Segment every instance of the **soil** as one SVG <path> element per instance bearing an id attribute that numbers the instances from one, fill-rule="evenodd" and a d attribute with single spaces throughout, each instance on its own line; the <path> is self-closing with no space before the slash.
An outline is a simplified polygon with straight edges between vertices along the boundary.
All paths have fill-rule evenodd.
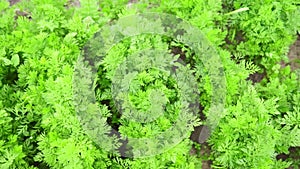
<path id="1" fill-rule="evenodd" d="M 300 68 L 300 62 L 299 64 L 300 56 L 300 34 L 298 34 L 298 37 L 296 41 L 290 48 L 290 50 L 288 54 L 289 62 L 285 64 L 288 65 L 290 65 L 292 70 L 295 70 Z M 297 62 L 298 60 L 298 64 Z"/>
<path id="2" fill-rule="evenodd" d="M 210 146 L 206 143 L 203 143 L 201 146 L 200 152 L 200 156 L 210 156 L 211 150 Z M 212 161 L 210 160 L 203 160 L 202 163 L 202 169 L 211 169 Z"/>
<path id="3" fill-rule="evenodd" d="M 265 71 L 264 73 L 255 73 L 250 75 L 247 80 L 251 80 L 252 82 L 252 84 L 258 83 L 262 80 L 263 80 L 266 75 Z"/>
<path id="4" fill-rule="evenodd" d="M 299 161 L 300 160 L 300 156 L 296 154 L 299 154 L 300 150 L 300 147 L 292 147 L 290 148 L 289 149 L 289 154 L 285 154 L 283 153 L 276 156 L 276 159 L 279 160 L 284 160 L 282 161 L 291 160 L 295 160 Z M 288 167 L 290 168 L 286 168 L 289 169 L 295 169 L 292 167 Z M 299 167 L 300 169 L 300 166 Z"/>
<path id="5" fill-rule="evenodd" d="M 201 147 L 199 153 L 193 145 L 192 149 L 190 151 L 190 155 L 199 155 L 200 157 L 204 157 L 204 158 L 202 161 L 202 169 L 211 169 L 212 161 L 210 160 L 205 159 L 205 158 L 210 157 L 209 156 L 211 152 L 211 148 L 207 143 L 203 143 L 202 145 L 201 143 Z"/>
<path id="6" fill-rule="evenodd" d="M 10 4 L 10 6 L 14 5 L 15 4 L 21 0 L 8 0 Z"/>

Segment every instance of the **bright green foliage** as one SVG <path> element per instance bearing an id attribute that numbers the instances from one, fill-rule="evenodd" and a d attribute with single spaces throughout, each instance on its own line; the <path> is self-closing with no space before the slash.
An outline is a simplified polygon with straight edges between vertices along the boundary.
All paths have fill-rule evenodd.
<path id="1" fill-rule="evenodd" d="M 272 125 L 271 120 L 272 115 L 277 113 L 275 102 L 275 100 L 270 100 L 264 101 L 259 98 L 253 87 L 251 87 L 244 92 L 235 105 L 228 107 L 224 120 L 220 123 L 220 127 L 213 136 L 210 141 L 213 143 L 212 148 L 216 150 L 213 156 L 217 158 L 214 165 L 220 165 L 226 168 L 272 168 L 275 164 L 275 147 L 276 143 L 280 138 L 279 131 Z"/>
<path id="2" fill-rule="evenodd" d="M 300 26 L 299 22 L 300 18 L 300 11 L 297 5 L 299 5 L 299 1 L 291 0 L 278 0 L 280 1 L 266 0 L 263 1 L 259 0 L 225 0 L 224 3 L 227 9 L 226 13 L 240 8 L 249 7 L 248 11 L 235 14 L 229 15 L 229 21 L 228 26 L 231 30 L 227 39 L 232 42 L 236 52 L 240 53 L 244 56 L 247 57 L 263 67 L 270 73 L 273 66 L 277 64 L 282 60 L 287 61 L 287 57 L 286 57 L 289 47 L 295 39 L 295 34 L 300 30 Z"/>
<path id="3" fill-rule="evenodd" d="M 276 104 L 278 112 L 272 116 L 274 120 L 273 122 L 276 127 L 282 132 L 282 136 L 278 143 L 277 148 L 279 152 L 288 153 L 288 149 L 290 146 L 295 147 L 299 145 L 300 124 L 299 117 L 299 110 L 300 106 L 299 101 L 300 94 L 299 75 L 297 75 L 297 72 L 290 72 L 290 67 L 287 67 L 275 73 L 273 77 L 270 77 L 269 83 L 263 82 L 256 87 L 260 93 L 261 97 L 266 99 L 275 98 L 276 100 Z"/>
<path id="4" fill-rule="evenodd" d="M 296 167 L 300 163 L 293 157 L 299 155 L 299 150 L 286 161 L 276 160 L 276 155 L 289 152 L 289 147 L 300 147 L 300 73 L 296 71 L 292 72 L 289 66 L 281 68 L 279 64 L 281 60 L 287 60 L 286 54 L 295 37 L 296 32 L 300 30 L 300 13 L 299 2 L 294 0 L 226 0 L 222 1 L 218 0 L 145 0 L 130 3 L 126 0 L 80 0 L 80 6 L 74 6 L 73 1 L 63 0 L 25 0 L 10 7 L 8 2 L 0 0 L 0 149 L 0 169 L 29 168 L 74 168 L 78 169 L 107 168 L 196 168 L 201 168 L 203 156 L 194 156 L 189 153 L 193 143 L 187 137 L 177 145 L 158 155 L 140 159 L 122 158 L 118 155 L 103 150 L 86 134 L 76 114 L 73 102 L 72 87 L 74 66 L 86 42 L 106 23 L 124 16 L 146 11 L 171 13 L 186 20 L 201 30 L 207 37 L 218 52 L 223 63 L 226 79 L 226 104 L 225 111 L 220 113 L 222 119 L 208 141 L 211 147 L 211 160 L 214 168 L 255 168 L 259 169 L 276 168 L 286 168 L 291 165 Z M 157 107 L 150 105 L 166 103 L 165 114 L 152 122 L 143 124 L 121 118 L 111 94 L 111 83 L 118 68 L 129 56 L 141 50 L 158 49 L 168 53 L 174 52 L 188 64 L 189 72 L 196 77 L 200 94 L 199 103 L 203 109 L 203 114 L 208 115 L 213 93 L 208 71 L 199 60 L 200 54 L 196 54 L 187 46 L 169 38 L 156 35 L 142 35 L 126 39 L 111 48 L 99 66 L 95 90 L 96 99 L 102 116 L 108 118 L 112 127 L 118 127 L 121 134 L 136 138 L 149 137 L 167 130 L 180 115 L 177 102 L 180 98 L 180 91 L 175 80 L 163 71 L 153 68 L 139 72 L 129 86 L 129 105 L 145 112 L 154 112 Z M 259 71 L 268 73 L 260 83 L 253 85 L 247 79 L 249 75 Z M 230 12 L 248 6 L 248 11 L 225 15 Z M 199 125 L 199 116 L 195 116 L 194 125 Z M 151 151 L 155 144 L 146 148 Z M 188 136 L 193 129 L 189 128 Z M 154 99 L 152 92 L 158 98 Z"/>

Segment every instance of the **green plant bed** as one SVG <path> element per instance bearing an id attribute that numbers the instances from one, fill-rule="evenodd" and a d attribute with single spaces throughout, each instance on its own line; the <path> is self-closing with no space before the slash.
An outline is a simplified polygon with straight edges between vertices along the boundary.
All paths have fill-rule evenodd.
<path id="1" fill-rule="evenodd" d="M 300 30 L 300 3 L 294 0 L 266 1 L 218 0 L 163 0 L 121 1 L 101 0 L 34 0 L 10 1 L 0 0 L 0 169 L 41 168 L 83 168 L 134 168 L 181 168 L 185 169 L 212 168 L 251 168 L 264 169 L 299 168 L 300 125 L 300 69 L 295 63 L 299 57 L 296 52 L 289 52 L 289 48 L 297 39 L 297 34 Z M 171 25 L 171 20 L 152 17 L 143 29 L 150 27 L 158 31 L 162 28 L 174 28 L 183 23 L 188 23 L 192 26 L 178 31 L 175 38 L 159 34 L 144 34 L 128 37 L 111 46 L 104 46 L 110 42 L 123 36 L 126 32 L 135 33 L 134 29 L 105 39 L 103 44 L 95 40 L 96 33 L 106 35 L 123 27 L 107 27 L 113 30 L 107 30 L 105 26 L 110 25 L 127 17 L 147 12 L 173 14 L 184 21 Z M 82 71 L 85 65 L 93 64 L 89 57 L 81 64 L 80 60 L 86 53 L 103 57 L 97 68 L 95 78 L 89 78 L 89 71 Z M 209 43 L 194 49 L 193 43 L 185 44 L 183 40 L 197 41 L 197 31 L 203 34 Z M 218 81 L 215 75 L 223 75 L 226 82 Z M 94 100 L 93 104 L 82 106 L 76 103 L 88 103 L 89 99 Z M 132 19 L 120 24 L 128 25 L 136 24 Z M 100 47 L 110 49 L 103 56 Z M 291 48 L 295 51 L 300 47 L 295 45 Z M 93 86 L 89 90 L 83 86 Z M 196 114 L 191 114 L 188 110 L 193 110 Z M 162 135 L 171 128 L 171 132 Z M 190 37 L 183 37 L 189 33 Z"/>

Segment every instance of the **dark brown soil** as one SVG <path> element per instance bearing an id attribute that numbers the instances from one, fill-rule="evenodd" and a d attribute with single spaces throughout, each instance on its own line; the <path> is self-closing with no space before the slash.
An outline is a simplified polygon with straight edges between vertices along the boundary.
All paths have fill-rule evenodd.
<path id="1" fill-rule="evenodd" d="M 205 143 L 201 145 L 200 156 L 209 156 L 211 152 L 211 150 L 210 146 L 206 143 Z M 202 163 L 202 169 L 211 169 L 212 161 L 210 160 L 203 160 Z"/>
<path id="2" fill-rule="evenodd" d="M 277 161 L 278 160 L 280 160 L 287 161 L 285 160 L 299 161 L 300 159 L 299 152 L 300 154 L 300 147 L 293 147 L 289 148 L 289 154 L 285 154 L 283 153 L 276 156 Z M 286 169 L 295 169 L 297 168 L 290 167 L 288 168 Z M 299 169 L 300 167 L 300 166 L 298 167 Z"/>
<path id="3" fill-rule="evenodd" d="M 300 61 L 300 34 L 299 34 L 297 39 L 295 43 L 290 47 L 290 50 L 288 55 L 289 61 L 287 64 L 290 65 L 292 70 L 295 70 L 300 68 L 299 59 Z"/>
<path id="4" fill-rule="evenodd" d="M 253 84 L 258 83 L 262 80 L 263 80 L 263 79 L 266 75 L 265 71 L 264 73 L 255 73 L 250 75 L 247 80 L 251 80 Z"/>
<path id="5" fill-rule="evenodd" d="M 206 158 L 210 156 L 211 149 L 209 145 L 206 143 L 205 143 L 201 144 L 200 152 L 199 150 L 198 152 L 194 146 L 193 146 L 191 150 L 190 149 L 190 154 L 193 155 L 199 155 L 200 157 L 204 157 Z M 211 169 L 212 162 L 211 160 L 203 159 L 202 162 L 202 169 Z"/>
<path id="6" fill-rule="evenodd" d="M 8 0 L 11 6 L 15 4 L 21 0 Z"/>

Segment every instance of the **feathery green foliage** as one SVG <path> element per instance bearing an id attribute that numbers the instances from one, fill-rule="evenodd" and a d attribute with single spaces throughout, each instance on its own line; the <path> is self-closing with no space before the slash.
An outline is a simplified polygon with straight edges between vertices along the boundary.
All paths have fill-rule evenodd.
<path id="1" fill-rule="evenodd" d="M 163 153 L 145 158 L 123 158 L 118 154 L 111 153 L 98 146 L 86 132 L 76 113 L 76 106 L 73 101 L 74 69 L 85 45 L 103 25 L 122 17 L 141 12 L 162 12 L 176 15 L 190 23 L 204 33 L 218 53 L 223 64 L 226 81 L 226 93 L 216 93 L 226 95 L 225 111 L 220 113 L 221 119 L 207 141 L 211 148 L 210 153 L 205 155 L 211 160 L 213 168 L 259 168 L 257 169 L 299 167 L 300 125 L 300 70 L 292 71 L 290 67 L 281 68 L 280 61 L 288 61 L 287 54 L 289 47 L 296 39 L 296 32 L 300 30 L 300 13 L 299 2 L 292 0 L 223 0 L 163 0 L 121 1 L 103 0 L 81 0 L 79 6 L 74 5 L 75 1 L 61 0 L 24 0 L 12 6 L 6 1 L 0 0 L 0 153 L 0 169 L 25 168 L 74 168 L 78 169 L 107 168 L 201 168 L 205 157 L 198 152 L 194 155 L 190 153 L 192 146 L 201 147 L 198 143 L 193 143 L 188 137 L 194 129 L 190 126 L 207 124 L 200 120 L 200 114 L 208 117 L 212 106 L 215 112 L 221 111 L 210 102 L 214 94 L 209 70 L 201 60 L 201 53 L 196 53 L 186 44 L 182 44 L 168 37 L 147 34 L 126 38 L 111 48 L 99 66 L 94 91 L 98 104 L 90 106 L 88 112 L 99 108 L 103 122 L 108 122 L 122 134 L 134 138 L 149 138 L 169 129 L 180 116 L 183 125 L 192 118 L 193 123 L 188 125 L 187 137 L 173 147 L 161 147 L 166 149 Z M 151 67 L 145 68 L 149 63 L 142 57 L 133 57 L 136 52 L 153 48 L 162 51 L 158 58 L 174 60 L 181 58 L 187 65 L 182 69 L 197 78 L 197 86 L 200 93 L 199 104 L 199 115 L 191 117 L 180 111 L 181 90 L 177 81 L 165 71 Z M 129 99 L 123 108 L 125 113 L 120 114 L 120 108 L 113 100 L 111 84 L 120 68 L 128 58 L 140 64 L 135 64 L 146 69 L 135 73 L 129 84 L 124 77 L 120 83 L 121 89 L 129 89 L 126 94 L 117 97 Z M 164 110 L 164 114 L 153 121 L 142 123 L 125 119 L 133 107 L 143 114 L 135 112 L 135 116 L 142 117 L 146 114 L 155 114 Z M 262 82 L 252 84 L 248 76 L 259 72 L 267 72 Z M 297 147 L 287 160 L 277 160 L 276 156 L 281 153 L 290 154 L 289 149 Z M 98 132 L 102 137 L 107 137 L 108 126 L 101 123 Z M 85 79 L 75 81 L 78 86 L 93 83 Z M 143 150 L 151 152 L 159 145 L 150 145 Z M 250 9 L 240 12 L 230 12 L 246 7 Z M 179 78 L 186 78 L 185 74 L 181 73 Z M 114 150 L 121 145 L 115 144 Z M 78 101 L 84 97 L 77 96 Z M 141 145 L 131 145 L 137 148 Z"/>

